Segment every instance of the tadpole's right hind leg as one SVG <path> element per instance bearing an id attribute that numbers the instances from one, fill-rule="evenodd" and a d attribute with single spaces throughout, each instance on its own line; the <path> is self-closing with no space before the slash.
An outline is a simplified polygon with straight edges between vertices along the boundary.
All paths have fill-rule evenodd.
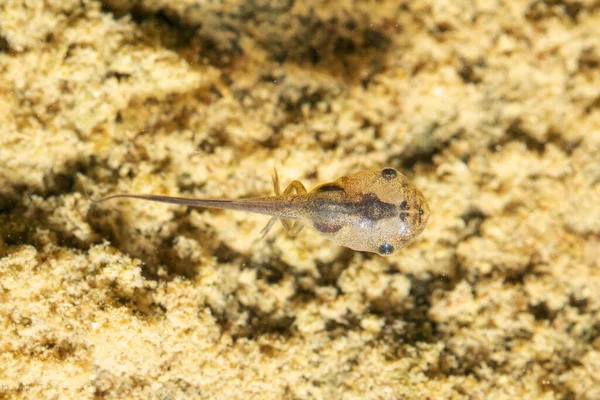
<path id="1" fill-rule="evenodd" d="M 261 231 L 261 233 L 260 237 L 256 240 L 256 242 L 261 241 L 267 235 L 274 225 L 279 219 L 278 217 L 272 217 L 267 224 Z"/>

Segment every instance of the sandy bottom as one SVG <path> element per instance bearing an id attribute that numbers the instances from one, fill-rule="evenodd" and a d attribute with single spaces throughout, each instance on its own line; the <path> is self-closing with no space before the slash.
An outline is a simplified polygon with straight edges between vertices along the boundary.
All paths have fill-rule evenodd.
<path id="1" fill-rule="evenodd" d="M 111 1 L 75 0 L 10 0 L 0 3 L 0 398 L 289 399 L 600 399 L 600 7 L 596 0 L 567 1 L 355 1 L 163 0 Z M 284 185 L 297 178 L 309 188 L 359 170 L 391 166 L 405 173 L 427 195 L 431 209 L 430 223 L 417 242 L 391 258 L 352 251 L 328 242 L 309 228 L 290 239 L 279 225 L 264 241 L 255 242 L 269 217 L 238 212 L 207 210 L 123 200 L 94 206 L 86 196 L 125 192 L 201 197 L 245 197 L 272 194 L 270 172 L 275 165 Z"/>

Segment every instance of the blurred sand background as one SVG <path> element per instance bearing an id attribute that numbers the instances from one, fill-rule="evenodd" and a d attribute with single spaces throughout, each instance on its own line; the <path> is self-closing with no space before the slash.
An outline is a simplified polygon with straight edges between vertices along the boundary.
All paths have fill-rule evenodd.
<path id="1" fill-rule="evenodd" d="M 2 0 L 0 8 L 0 398 L 287 399 L 600 399 L 600 1 L 431 1 L 107 0 Z M 432 214 L 426 231 L 411 247 L 390 258 L 354 252 L 329 243 L 308 229 L 292 240 L 278 227 L 264 241 L 254 243 L 269 217 L 120 200 L 92 207 L 87 196 L 126 192 L 190 196 L 245 197 L 272 193 L 270 173 L 276 165 L 283 185 L 297 178 L 310 187 L 362 169 L 394 167 L 407 174 L 428 197 Z"/>

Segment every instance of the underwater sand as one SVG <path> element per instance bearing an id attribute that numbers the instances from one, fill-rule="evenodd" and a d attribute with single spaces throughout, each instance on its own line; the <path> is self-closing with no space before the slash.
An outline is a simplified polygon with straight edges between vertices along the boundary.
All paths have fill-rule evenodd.
<path id="1" fill-rule="evenodd" d="M 597 1 L 355 1 L 143 0 L 134 1 L 50 0 L 44 1 L 4 0 L 0 5 L 0 398 L 287 399 L 600 399 L 600 9 Z M 410 177 L 428 198 L 432 216 L 424 233 L 408 248 L 389 258 L 340 248 L 308 229 L 292 240 L 279 225 L 265 240 L 255 243 L 269 217 L 238 212 L 216 211 L 122 200 L 93 206 L 88 197 L 120 192 L 236 198 L 272 194 L 270 173 L 276 165 L 283 185 L 297 178 L 310 188 L 356 171 L 391 166 Z"/>

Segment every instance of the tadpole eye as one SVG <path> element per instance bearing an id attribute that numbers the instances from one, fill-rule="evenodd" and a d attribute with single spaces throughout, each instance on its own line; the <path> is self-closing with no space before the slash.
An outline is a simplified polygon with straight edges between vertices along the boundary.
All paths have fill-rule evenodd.
<path id="1" fill-rule="evenodd" d="M 384 179 L 389 180 L 396 178 L 397 174 L 396 170 L 395 170 L 391 168 L 386 168 L 382 170 L 381 175 Z"/>
<path id="2" fill-rule="evenodd" d="M 388 255 L 394 252 L 394 248 L 391 244 L 387 243 L 383 243 L 385 244 L 380 245 L 379 249 L 379 253 L 383 255 Z"/>

